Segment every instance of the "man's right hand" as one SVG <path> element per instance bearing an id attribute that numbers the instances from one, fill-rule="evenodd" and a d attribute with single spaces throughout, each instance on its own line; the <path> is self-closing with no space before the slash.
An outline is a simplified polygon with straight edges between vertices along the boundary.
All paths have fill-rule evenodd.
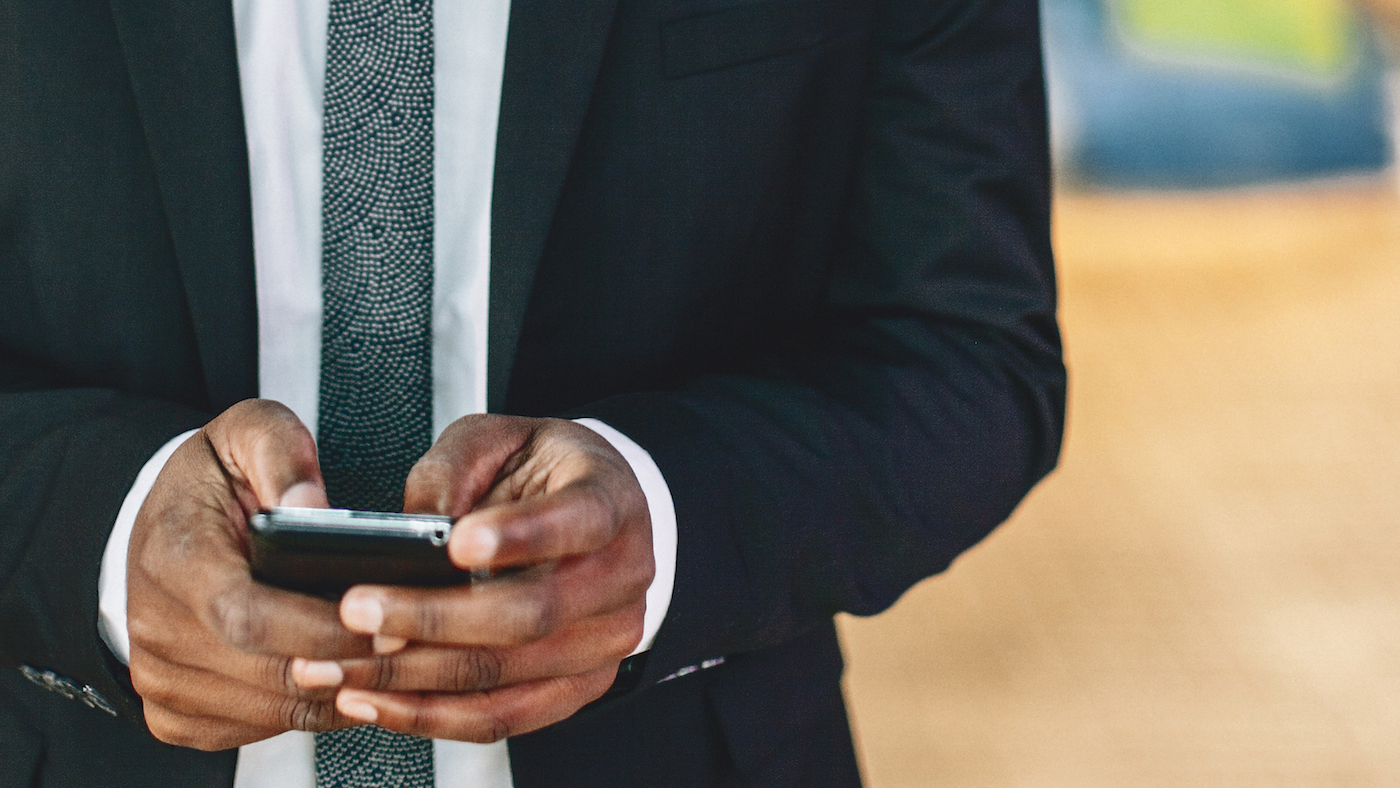
<path id="1" fill-rule="evenodd" d="M 270 400 L 248 400 L 231 407 L 181 446 L 164 467 L 138 515 L 130 543 L 127 574 L 131 677 L 142 698 L 147 725 L 158 740 L 205 750 L 232 748 L 291 730 L 329 730 L 362 723 L 338 715 L 332 690 L 304 690 L 292 679 L 292 658 L 335 660 L 372 655 L 372 639 L 344 629 L 335 603 L 262 585 L 252 579 L 247 558 L 246 521 L 256 510 L 278 505 L 327 506 L 313 436 L 289 409 Z"/>

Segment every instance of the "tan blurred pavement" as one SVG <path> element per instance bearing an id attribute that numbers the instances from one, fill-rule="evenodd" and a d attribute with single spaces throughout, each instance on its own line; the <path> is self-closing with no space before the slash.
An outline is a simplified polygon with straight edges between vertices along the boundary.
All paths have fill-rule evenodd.
<path id="1" fill-rule="evenodd" d="M 996 786 L 1400 786 L 1400 432 L 1400 201 L 1382 185 L 1352 184 L 1199 196 L 1065 196 L 1058 201 L 1056 231 L 1072 389 L 1069 433 L 1060 468 L 1004 527 L 943 575 L 918 586 L 882 617 L 840 621 L 848 658 L 847 688 L 869 788 Z"/>

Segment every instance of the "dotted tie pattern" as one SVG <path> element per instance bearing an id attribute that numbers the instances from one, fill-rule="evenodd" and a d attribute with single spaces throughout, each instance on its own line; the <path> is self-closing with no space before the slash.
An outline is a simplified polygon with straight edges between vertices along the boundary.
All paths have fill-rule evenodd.
<path id="1" fill-rule="evenodd" d="M 431 0 L 330 0 L 323 136 L 323 309 L 318 444 L 329 500 L 333 506 L 399 512 L 407 472 L 431 443 L 431 333 L 433 225 L 433 33 Z M 431 741 L 364 726 L 315 736 L 317 788 L 431 788 L 435 784 Z"/>
<path id="2" fill-rule="evenodd" d="M 431 438 L 431 332 L 433 225 L 433 58 L 431 4 L 426 0 L 335 0 L 331 2 L 325 94 L 323 182 L 323 305 L 321 373 L 319 395 L 319 450 L 332 505 L 383 511 L 401 511 L 403 483 L 412 464 L 428 448 Z"/>
<path id="3" fill-rule="evenodd" d="M 430 740 L 398 734 L 373 726 L 364 726 L 335 732 L 316 734 L 315 743 L 317 788 L 432 788 L 434 784 L 434 767 Z"/>

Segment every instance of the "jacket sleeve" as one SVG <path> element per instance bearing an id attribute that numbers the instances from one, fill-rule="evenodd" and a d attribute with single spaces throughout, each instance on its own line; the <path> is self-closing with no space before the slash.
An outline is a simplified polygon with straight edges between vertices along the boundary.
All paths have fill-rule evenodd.
<path id="1" fill-rule="evenodd" d="M 886 0 L 877 11 L 870 93 L 846 249 L 830 278 L 822 314 L 801 348 L 770 358 L 757 374 L 706 377 L 673 392 L 631 394 L 605 399 L 583 410 L 626 433 L 654 456 L 675 498 L 679 539 L 674 598 L 646 668 L 643 684 L 714 657 L 763 649 L 794 639 L 844 611 L 866 616 L 884 610 L 914 583 L 941 570 L 1000 523 L 1056 461 L 1063 424 L 1065 377 L 1057 328 L 1049 232 L 1049 175 L 1037 10 L 1034 0 Z"/>
<path id="2" fill-rule="evenodd" d="M 142 466 L 165 441 L 184 430 L 201 426 L 209 416 L 186 407 L 103 389 L 27 388 L 28 377 L 17 365 L 0 364 L 0 535 L 0 657 L 7 667 L 53 674 L 80 689 L 85 685 L 121 714 L 140 721 L 141 713 L 125 670 L 113 660 L 97 636 L 98 576 L 104 547 L 122 501 Z"/>

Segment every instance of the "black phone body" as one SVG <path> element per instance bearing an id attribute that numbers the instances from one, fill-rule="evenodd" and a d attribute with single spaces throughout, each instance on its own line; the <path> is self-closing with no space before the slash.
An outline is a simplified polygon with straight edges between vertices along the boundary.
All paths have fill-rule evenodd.
<path id="1" fill-rule="evenodd" d="M 369 512 L 341 509 L 280 507 L 256 513 L 249 521 L 250 561 L 254 577 L 263 582 L 296 591 L 335 597 L 354 585 L 362 583 L 421 586 L 441 586 L 471 583 L 473 574 L 452 564 L 445 549 L 454 520 L 447 516 Z"/>

